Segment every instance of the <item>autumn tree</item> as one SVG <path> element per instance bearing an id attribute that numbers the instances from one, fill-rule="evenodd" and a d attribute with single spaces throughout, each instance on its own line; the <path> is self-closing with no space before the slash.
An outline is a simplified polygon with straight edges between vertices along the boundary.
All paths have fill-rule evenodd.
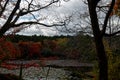
<path id="1" fill-rule="evenodd" d="M 53 26 L 59 26 L 64 25 L 64 21 L 62 22 L 63 21 L 50 22 L 50 24 L 44 23 L 46 19 L 47 19 L 49 15 L 45 16 L 42 16 L 45 14 L 41 13 L 42 10 L 46 10 L 54 4 L 59 2 L 61 0 L 44 0 L 46 1 L 38 0 L 0 0 L 0 36 L 4 35 L 7 31 L 11 31 L 9 32 L 14 33 L 18 32 L 23 29 L 27 27 L 29 27 L 33 25 L 34 24 L 38 24 L 40 26 L 52 27 Z"/>

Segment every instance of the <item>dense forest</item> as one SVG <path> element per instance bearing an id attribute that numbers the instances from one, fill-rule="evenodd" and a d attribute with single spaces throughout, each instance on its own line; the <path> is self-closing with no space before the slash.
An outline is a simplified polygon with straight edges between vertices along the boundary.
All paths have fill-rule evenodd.
<path id="1" fill-rule="evenodd" d="M 6 58 L 11 56 L 11 58 L 15 58 L 20 59 L 18 58 L 29 59 L 40 59 L 38 58 L 42 57 L 59 56 L 60 59 L 77 59 L 83 61 L 81 62 L 88 61 L 93 61 L 97 59 L 96 57 L 95 50 L 95 46 L 93 41 L 93 37 L 92 37 L 88 35 L 78 34 L 79 35 L 71 36 L 35 36 L 37 35 L 32 36 L 14 35 L 15 36 L 11 35 L 5 36 L 2 38 L 1 37 L 0 49 L 1 47 L 0 53 L 3 54 L 3 55 L 1 55 L 1 59 L 3 56 L 4 55 L 7 55 L 3 57 L 5 57 L 6 60 Z M 112 53 L 112 55 L 116 56 L 120 55 L 120 48 L 119 50 L 120 45 L 119 44 L 120 40 L 119 36 L 115 36 L 114 38 L 109 38 L 105 37 L 104 40 L 104 44 L 107 48 L 107 50 L 111 49 L 110 50 Z M 107 42 L 109 43 L 106 43 Z"/>
<path id="2" fill-rule="evenodd" d="M 14 35 L 11 35 L 7 36 L 3 37 L 5 38 L 1 38 L 1 42 L 2 42 L 0 46 L 1 46 L 2 50 L 1 48 L 1 54 L 4 54 L 8 57 L 12 56 L 14 59 L 16 56 L 17 60 L 19 56 L 19 58 L 28 59 L 39 59 L 39 57 L 44 57 L 55 56 L 59 56 L 59 58 L 64 59 L 78 59 L 85 60 L 82 58 L 91 59 L 94 57 L 89 58 L 89 56 L 87 56 L 90 52 L 92 56 L 92 53 L 93 51 L 91 41 L 92 37 L 86 35 L 85 37 L 85 35 L 77 36 L 55 36 L 51 37 L 45 36 L 35 36 L 37 35 L 31 36 L 26 36 L 18 35 L 12 36 Z M 5 47 L 7 46 L 7 48 L 3 48 Z M 6 52 L 8 54 L 5 54 Z M 2 51 L 3 50 L 5 51 Z M 1 56 L 2 58 L 2 55 Z"/>

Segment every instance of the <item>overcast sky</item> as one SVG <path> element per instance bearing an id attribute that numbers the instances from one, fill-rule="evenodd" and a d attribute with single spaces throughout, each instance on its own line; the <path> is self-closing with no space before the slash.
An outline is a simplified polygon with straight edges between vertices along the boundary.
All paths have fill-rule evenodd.
<path id="1" fill-rule="evenodd" d="M 45 10 L 41 11 L 42 14 L 49 15 L 49 20 L 44 22 L 48 22 L 52 20 L 50 19 L 54 20 L 53 19 L 56 15 L 59 16 L 66 16 L 72 14 L 73 12 L 80 11 L 80 12 L 83 11 L 84 2 L 83 4 L 82 0 L 71 0 L 67 2 L 64 2 L 62 0 L 59 7 L 50 8 L 49 10 Z M 35 27 L 27 28 L 16 34 L 25 35 L 36 35 L 34 34 L 39 35 L 43 35 L 47 36 L 60 35 L 65 33 L 59 32 L 55 29 L 57 28 L 51 27 L 51 28 L 40 26 L 36 27 L 38 28 Z M 35 26 L 37 25 L 32 25 Z"/>

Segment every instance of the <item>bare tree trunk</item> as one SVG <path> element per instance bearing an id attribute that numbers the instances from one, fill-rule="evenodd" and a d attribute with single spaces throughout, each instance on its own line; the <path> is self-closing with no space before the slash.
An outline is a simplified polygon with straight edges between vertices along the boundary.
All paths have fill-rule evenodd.
<path id="1" fill-rule="evenodd" d="M 96 49 L 98 58 L 99 66 L 99 80 L 108 80 L 108 61 L 105 51 L 103 43 L 102 38 L 100 40 L 100 38 L 97 40 L 95 40 L 96 45 Z"/>
<path id="2" fill-rule="evenodd" d="M 0 30 L 0 37 L 2 37 L 9 28 L 9 27 L 5 25 L 6 26 L 3 26 Z"/>
<path id="3" fill-rule="evenodd" d="M 95 0 L 94 1 L 92 0 L 88 0 L 89 14 L 90 12 L 91 24 L 92 28 L 94 37 L 96 48 L 98 58 L 99 68 L 99 80 L 108 80 L 108 62 L 105 50 L 104 46 L 103 41 L 102 42 L 103 37 L 100 30 L 99 26 L 98 19 L 96 11 L 96 5 L 98 4 L 94 4 Z"/>

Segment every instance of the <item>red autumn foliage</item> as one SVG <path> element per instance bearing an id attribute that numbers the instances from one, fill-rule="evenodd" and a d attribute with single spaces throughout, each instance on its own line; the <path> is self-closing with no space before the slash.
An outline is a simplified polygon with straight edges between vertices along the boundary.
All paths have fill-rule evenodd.
<path id="1" fill-rule="evenodd" d="M 13 58 L 20 57 L 20 52 L 17 46 L 14 45 L 16 44 L 11 43 L 13 42 L 8 41 L 4 38 L 1 38 L 0 41 L 0 59 L 8 59 Z"/>
<path id="2" fill-rule="evenodd" d="M 40 58 L 41 54 L 42 47 L 40 42 L 35 42 L 37 43 L 31 43 L 29 46 L 29 50 L 30 54 L 29 52 L 29 57 L 35 57 L 39 56 Z"/>
<path id="3" fill-rule="evenodd" d="M 41 42 L 29 42 L 31 41 L 25 42 L 21 41 L 18 43 L 13 43 L 9 41 L 8 41 L 4 38 L 0 38 L 0 59 L 18 59 L 19 56 L 19 58 L 28 59 L 33 59 L 34 57 L 34 59 L 42 57 L 41 54 L 41 53 L 44 47 L 45 49 L 46 47 L 52 50 L 52 52 L 55 52 L 57 49 L 57 44 L 55 40 L 47 40 L 46 39 L 45 44 L 41 44 Z"/>
<path id="4" fill-rule="evenodd" d="M 21 53 L 22 57 L 25 58 L 27 57 L 28 58 L 40 57 L 41 55 L 41 53 L 42 47 L 40 42 L 20 42 L 18 43 Z"/>

